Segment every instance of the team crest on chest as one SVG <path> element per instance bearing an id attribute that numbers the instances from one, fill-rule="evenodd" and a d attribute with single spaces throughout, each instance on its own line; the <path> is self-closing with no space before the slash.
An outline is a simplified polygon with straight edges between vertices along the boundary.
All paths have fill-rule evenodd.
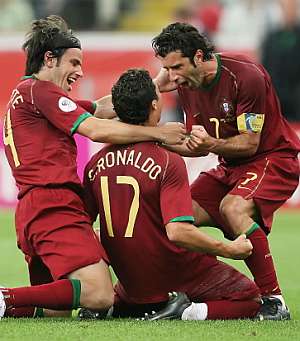
<path id="1" fill-rule="evenodd" d="M 231 102 L 225 98 L 223 98 L 220 103 L 219 106 L 219 107 L 221 111 L 224 115 L 224 118 L 220 120 L 222 121 L 225 122 L 230 122 L 235 121 L 236 118 L 235 115 L 233 106 Z"/>

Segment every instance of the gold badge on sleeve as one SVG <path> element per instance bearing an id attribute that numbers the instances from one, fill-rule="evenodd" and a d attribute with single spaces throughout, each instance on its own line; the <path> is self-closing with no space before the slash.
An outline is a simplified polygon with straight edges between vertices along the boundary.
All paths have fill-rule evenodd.
<path id="1" fill-rule="evenodd" d="M 243 113 L 237 117 L 237 124 L 239 132 L 247 132 L 252 131 L 250 132 L 260 133 L 262 130 L 264 122 L 264 114 L 250 113 Z"/>

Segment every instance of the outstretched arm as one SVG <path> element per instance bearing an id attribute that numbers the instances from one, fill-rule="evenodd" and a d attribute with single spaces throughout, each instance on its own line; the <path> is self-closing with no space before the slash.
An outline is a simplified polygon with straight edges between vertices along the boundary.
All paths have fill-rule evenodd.
<path id="1" fill-rule="evenodd" d="M 90 139 L 95 142 L 122 144 L 133 143 L 143 141 L 157 141 L 168 144 L 181 144 L 184 140 L 186 131 L 183 124 L 175 122 L 172 124 L 169 123 L 161 126 L 155 127 L 137 126 L 123 123 L 118 121 L 107 119 L 99 119 L 95 117 L 89 117 L 79 124 L 76 132 Z"/>
<path id="2" fill-rule="evenodd" d="M 226 243 L 215 239 L 204 232 L 197 228 L 193 225 L 189 223 L 179 222 L 173 222 L 166 225 L 166 230 L 169 240 L 173 242 L 179 246 L 187 249 L 193 251 L 207 253 L 212 255 L 235 259 L 244 259 L 251 255 L 253 248 L 251 242 L 247 239 L 245 235 L 241 235 L 233 241 Z"/>

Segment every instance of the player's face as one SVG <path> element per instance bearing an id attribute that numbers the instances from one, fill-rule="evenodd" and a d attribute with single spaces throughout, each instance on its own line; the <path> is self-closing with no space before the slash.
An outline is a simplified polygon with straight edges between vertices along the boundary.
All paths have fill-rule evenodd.
<path id="1" fill-rule="evenodd" d="M 57 62 L 55 67 L 53 69 L 53 82 L 64 90 L 68 92 L 72 90 L 72 85 L 79 79 L 83 76 L 82 67 L 82 51 L 77 48 L 69 48 Z"/>
<path id="2" fill-rule="evenodd" d="M 164 57 L 160 57 L 163 66 L 168 72 L 170 82 L 174 82 L 183 87 L 188 87 L 192 89 L 199 88 L 203 83 L 204 79 L 204 75 L 199 66 L 193 65 L 188 57 L 184 57 L 180 51 L 170 53 Z"/>

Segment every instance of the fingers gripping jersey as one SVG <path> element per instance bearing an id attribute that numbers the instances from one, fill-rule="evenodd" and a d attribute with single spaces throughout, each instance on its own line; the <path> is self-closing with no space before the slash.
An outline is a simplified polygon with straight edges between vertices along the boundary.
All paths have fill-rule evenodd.
<path id="1" fill-rule="evenodd" d="M 281 113 L 279 101 L 269 75 L 262 66 L 253 62 L 244 56 L 226 53 L 217 54 L 218 69 L 214 81 L 208 86 L 195 90 L 179 87 L 178 91 L 181 103 L 186 115 L 186 123 L 189 131 L 193 125 L 203 125 L 208 133 L 215 138 L 228 138 L 246 131 L 261 133 L 260 143 L 257 151 L 254 156 L 233 160 L 237 162 L 248 162 L 265 156 L 271 153 L 278 153 L 288 156 L 295 156 L 300 149 L 300 141 Z"/>

